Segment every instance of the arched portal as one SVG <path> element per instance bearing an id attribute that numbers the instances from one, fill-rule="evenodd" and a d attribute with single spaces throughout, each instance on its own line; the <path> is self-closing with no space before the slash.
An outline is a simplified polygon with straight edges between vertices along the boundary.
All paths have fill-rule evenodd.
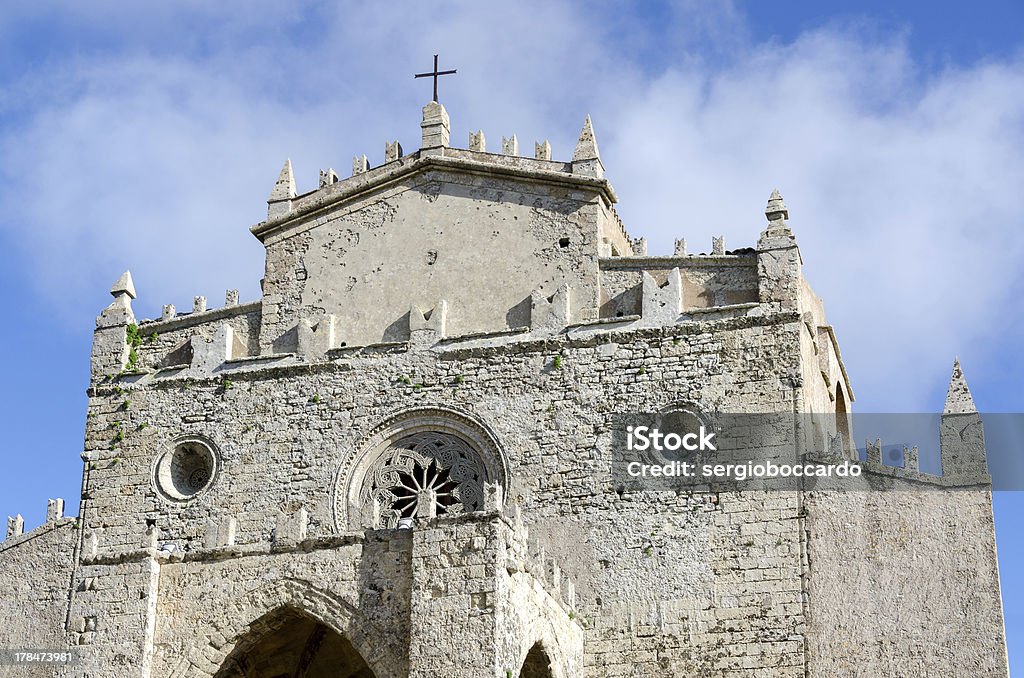
<path id="1" fill-rule="evenodd" d="M 523 664 L 520 674 L 520 678 L 554 678 L 551 666 L 551 660 L 540 643 L 536 643 L 529 651 Z"/>
<path id="2" fill-rule="evenodd" d="M 251 625 L 251 631 L 239 641 L 216 674 L 214 678 L 374 678 L 375 675 L 358 652 L 347 639 L 322 623 L 292 608 L 283 608 L 265 616 Z"/>

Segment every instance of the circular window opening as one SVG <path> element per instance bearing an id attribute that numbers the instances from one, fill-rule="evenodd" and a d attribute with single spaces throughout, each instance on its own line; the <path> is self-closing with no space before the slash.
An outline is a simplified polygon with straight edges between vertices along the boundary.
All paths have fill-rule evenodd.
<path id="1" fill-rule="evenodd" d="M 404 438 L 390 445 L 370 468 L 361 494 L 362 502 L 375 508 L 374 522 L 381 527 L 395 528 L 402 519 L 448 514 L 453 515 L 482 510 L 484 503 L 484 486 L 486 470 L 476 450 L 460 438 L 446 433 L 425 431 Z"/>
<path id="2" fill-rule="evenodd" d="M 156 484 L 161 493 L 170 500 L 183 501 L 188 500 L 208 488 L 212 482 L 216 471 L 216 458 L 211 447 L 201 440 L 184 440 L 174 444 L 173 448 L 163 454 L 156 467 Z"/>

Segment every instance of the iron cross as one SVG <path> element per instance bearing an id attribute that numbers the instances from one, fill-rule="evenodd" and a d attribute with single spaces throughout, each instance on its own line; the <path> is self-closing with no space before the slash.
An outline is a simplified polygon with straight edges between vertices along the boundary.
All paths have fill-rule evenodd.
<path id="1" fill-rule="evenodd" d="M 437 85 L 438 77 L 443 75 L 454 74 L 458 71 L 454 70 L 438 71 L 438 56 L 436 53 L 433 58 L 433 71 L 414 75 L 414 78 L 431 77 L 433 78 L 433 101 L 438 102 Z"/>

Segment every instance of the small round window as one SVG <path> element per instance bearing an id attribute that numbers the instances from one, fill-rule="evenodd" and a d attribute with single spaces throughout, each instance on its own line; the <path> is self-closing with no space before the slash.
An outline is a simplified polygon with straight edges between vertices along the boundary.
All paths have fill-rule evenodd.
<path id="1" fill-rule="evenodd" d="M 189 500 L 209 487 L 213 480 L 216 472 L 217 460 L 212 448 L 207 442 L 197 439 L 186 439 L 177 442 L 161 456 L 156 466 L 155 479 L 157 488 L 166 498 L 176 501 L 184 501 Z"/>

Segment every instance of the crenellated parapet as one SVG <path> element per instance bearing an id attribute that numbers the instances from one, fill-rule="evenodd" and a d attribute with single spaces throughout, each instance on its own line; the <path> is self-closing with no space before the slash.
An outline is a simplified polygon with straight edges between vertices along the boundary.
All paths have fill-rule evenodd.
<path id="1" fill-rule="evenodd" d="M 377 183 L 392 180 L 415 169 L 429 158 L 454 167 L 482 164 L 498 170 L 515 171 L 540 179 L 565 181 L 599 186 L 604 193 L 609 206 L 617 200 L 614 191 L 604 178 L 604 172 L 591 119 L 587 116 L 570 161 L 553 161 L 551 143 L 547 140 L 535 142 L 534 158 L 520 156 L 518 135 L 502 136 L 501 153 L 488 153 L 483 130 L 469 133 L 468 148 L 462 149 L 450 146 L 450 118 L 444 106 L 437 102 L 430 102 L 423 108 L 421 149 L 407 156 L 398 141 L 387 141 L 382 165 L 372 166 L 366 155 L 354 156 L 351 177 L 342 180 L 331 168 L 321 170 L 317 190 L 297 193 L 291 160 L 286 161 L 268 199 L 268 221 L 253 227 L 253 232 L 259 237 L 278 221 L 297 217 L 311 210 L 319 209 L 356 191 L 367 190 Z M 628 246 L 619 248 L 620 253 L 628 251 Z"/>
<path id="2" fill-rule="evenodd" d="M 883 440 L 879 438 L 865 440 L 863 457 L 858 456 L 858 451 L 849 447 L 850 436 L 845 433 L 828 433 L 826 454 L 815 455 L 820 459 L 833 463 L 848 461 L 858 462 L 865 476 L 916 483 L 941 488 L 970 488 L 990 486 L 992 481 L 988 467 L 982 420 L 974 405 L 959 362 L 956 359 L 948 389 L 945 407 L 939 421 L 939 450 L 940 474 L 927 473 L 921 469 L 919 447 L 904 444 L 901 453 L 902 465 L 887 464 L 885 460 Z"/>
<path id="3" fill-rule="evenodd" d="M 110 291 L 115 300 L 97 319 L 92 355 L 92 381 L 94 385 L 115 380 L 134 382 L 161 371 L 188 369 L 209 374 L 225 362 L 247 357 L 252 353 L 252 341 L 259 329 L 260 302 L 239 304 L 238 289 L 226 290 L 224 305 L 218 308 L 209 308 L 206 296 L 194 296 L 191 312 L 179 313 L 174 304 L 164 304 L 160 319 L 145 319 L 137 321 L 131 307 L 131 301 L 137 297 L 130 273 L 126 271 Z"/>
<path id="4" fill-rule="evenodd" d="M 64 518 L 64 502 L 62 498 L 48 499 L 47 506 L 46 520 L 44 524 L 26 532 L 23 515 L 8 516 L 4 541 L 0 543 L 0 550 L 32 539 L 58 527 L 78 523 L 74 518 Z"/>
<path id="5" fill-rule="evenodd" d="M 94 384 L 110 378 L 137 385 L 175 377 L 222 378 L 238 370 L 319 362 L 378 352 L 379 347 L 408 352 L 437 351 L 461 342 L 515 343 L 614 326 L 616 330 L 653 328 L 739 317 L 807 313 L 807 288 L 800 269 L 800 254 L 788 223 L 789 211 L 777 190 L 773 192 L 764 211 L 769 223 L 754 248 L 727 249 L 723 236 L 713 236 L 709 253 L 691 253 L 684 238 L 677 239 L 671 255 L 649 253 L 647 238 L 630 238 L 612 206 L 616 198 L 605 176 L 592 121 L 587 116 L 569 162 L 552 161 L 550 142 L 537 142 L 533 158 L 520 156 L 517 135 L 502 136 L 501 153 L 490 153 L 482 130 L 470 133 L 467 150 L 450 147 L 450 120 L 444 106 L 433 101 L 423 108 L 421 150 L 406 155 L 397 141 L 387 142 L 383 164 L 372 168 L 366 156 L 355 156 L 352 176 L 342 180 L 331 168 L 322 170 L 318 189 L 298 194 L 291 162 L 286 161 L 270 194 L 268 219 L 252 229 L 268 250 L 262 299 L 239 305 L 236 291 L 229 291 L 224 306 L 212 309 L 204 296 L 195 296 L 188 314 L 167 303 L 159 319 L 136 322 L 130 308 L 136 293 L 129 274 L 114 286 L 115 301 L 99 318 L 94 353 Z M 816 347 L 822 322 L 816 316 L 808 321 Z M 830 375 L 825 389 L 833 401 L 837 394 Z M 833 364 L 824 358 L 822 373 L 831 372 Z"/>

